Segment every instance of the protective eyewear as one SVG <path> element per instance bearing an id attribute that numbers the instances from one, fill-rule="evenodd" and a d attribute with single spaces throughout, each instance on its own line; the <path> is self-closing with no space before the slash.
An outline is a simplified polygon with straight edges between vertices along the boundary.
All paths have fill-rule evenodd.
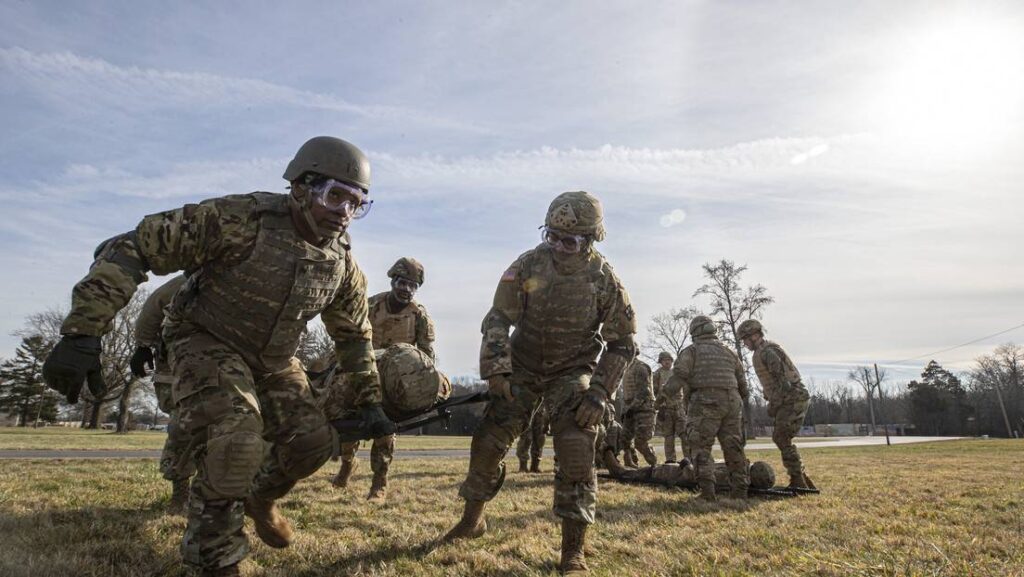
<path id="1" fill-rule="evenodd" d="M 411 292 L 417 291 L 420 285 L 414 281 L 404 278 L 398 277 L 393 280 L 394 288 L 401 288 Z"/>
<path id="2" fill-rule="evenodd" d="M 544 242 L 553 248 L 568 253 L 577 253 L 581 251 L 587 240 L 587 236 L 569 234 L 555 231 L 548 227 L 542 227 L 542 238 Z"/>
<path id="3" fill-rule="evenodd" d="M 366 199 L 366 193 L 358 187 L 332 179 L 328 179 L 314 184 L 311 188 L 316 201 L 329 210 L 348 215 L 355 219 L 360 219 L 367 215 L 374 201 Z"/>

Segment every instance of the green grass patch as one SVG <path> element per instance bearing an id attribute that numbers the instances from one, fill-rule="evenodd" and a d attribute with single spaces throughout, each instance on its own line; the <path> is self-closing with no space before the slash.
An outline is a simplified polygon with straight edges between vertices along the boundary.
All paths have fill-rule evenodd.
<path id="1" fill-rule="evenodd" d="M 1024 442 L 992 440 L 838 449 L 825 448 L 806 453 L 807 467 L 824 494 L 796 499 L 705 504 L 688 492 L 601 482 L 598 518 L 587 547 L 594 575 L 810 575 L 825 576 L 1024 575 L 1024 487 L 1021 482 Z M 551 460 L 544 459 L 544 475 L 509 473 L 505 488 L 487 509 L 491 530 L 481 539 L 433 548 L 431 543 L 457 521 L 462 505 L 456 490 L 467 469 L 468 460 L 413 459 L 393 462 L 389 502 L 381 507 L 366 503 L 370 469 L 365 456 L 349 490 L 335 490 L 327 483 L 337 464 L 330 463 L 281 501 L 283 509 L 299 531 L 296 543 L 287 550 L 273 550 L 254 539 L 254 555 L 243 564 L 243 576 L 409 575 L 467 575 L 530 576 L 555 574 L 560 533 L 551 509 Z M 57 461 L 4 461 L 0 467 L 0 576 L 185 576 L 176 551 L 185 519 L 162 514 L 171 490 L 151 460 Z M 751 451 L 750 458 L 767 460 L 782 471 L 777 451 Z"/>

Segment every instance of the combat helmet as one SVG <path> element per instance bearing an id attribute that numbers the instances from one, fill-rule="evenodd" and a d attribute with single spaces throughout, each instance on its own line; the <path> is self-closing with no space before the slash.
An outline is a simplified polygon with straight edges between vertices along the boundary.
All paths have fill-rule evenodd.
<path id="1" fill-rule="evenodd" d="M 659 363 L 664 360 L 673 360 L 673 356 L 668 351 L 663 351 L 659 353 L 658 357 L 658 361 Z"/>
<path id="2" fill-rule="evenodd" d="M 585 191 L 574 191 L 560 194 L 552 201 L 547 212 L 545 220 L 545 226 L 572 234 L 591 236 L 597 241 L 602 241 L 605 237 L 605 230 L 603 222 L 603 208 L 599 199 Z"/>
<path id="3" fill-rule="evenodd" d="M 764 330 L 762 324 L 757 319 L 749 319 L 742 322 L 737 329 L 737 334 L 738 338 L 743 339 L 757 332 L 761 332 L 763 334 Z"/>
<path id="4" fill-rule="evenodd" d="M 710 317 L 703 315 L 698 315 L 691 320 L 689 328 L 689 331 L 692 337 L 696 337 L 708 334 L 716 334 L 716 329 L 713 321 Z"/>
<path id="5" fill-rule="evenodd" d="M 370 190 L 370 163 L 365 154 L 356 146 L 342 139 L 326 136 L 319 136 L 311 139 L 302 145 L 286 168 L 283 178 L 290 182 L 294 182 L 307 172 L 317 173 L 358 187 L 364 190 Z"/>
<path id="6" fill-rule="evenodd" d="M 424 282 L 424 267 L 416 259 L 409 257 L 402 257 L 396 261 L 392 267 L 387 272 L 388 277 L 393 279 L 397 277 L 401 277 L 415 282 L 421 286 Z"/>
<path id="7" fill-rule="evenodd" d="M 776 476 L 774 470 L 769 463 L 762 461 L 757 461 L 750 465 L 749 473 L 750 487 L 756 489 L 769 489 L 775 486 Z"/>

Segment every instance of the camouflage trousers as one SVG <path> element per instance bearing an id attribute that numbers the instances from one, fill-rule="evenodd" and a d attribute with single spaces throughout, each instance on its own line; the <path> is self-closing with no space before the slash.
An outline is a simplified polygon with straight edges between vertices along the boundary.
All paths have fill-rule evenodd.
<path id="1" fill-rule="evenodd" d="M 603 455 L 606 450 L 611 450 L 616 459 L 621 449 L 622 427 L 615 419 L 615 414 L 610 405 L 607 406 L 601 423 L 599 427 L 596 442 L 597 451 L 595 457 L 595 465 L 600 468 L 604 466 L 603 459 Z"/>
<path id="2" fill-rule="evenodd" d="M 650 443 L 654 433 L 656 415 L 654 409 L 646 408 L 627 409 L 622 421 L 622 442 L 624 451 L 629 451 L 634 461 L 638 462 L 637 451 L 642 454 L 648 465 L 656 465 L 657 457 Z"/>
<path id="3" fill-rule="evenodd" d="M 594 465 L 597 427 L 580 427 L 575 420 L 575 413 L 583 398 L 583 394 L 589 387 L 590 373 L 581 371 L 550 377 L 537 376 L 516 367 L 510 378 L 515 397 L 512 402 L 501 398 L 490 401 L 486 406 L 483 419 L 473 434 L 468 474 L 459 491 L 460 498 L 473 501 L 488 501 L 494 498 L 503 484 L 505 473 L 503 461 L 514 439 L 524 431 L 543 398 L 547 399 L 551 406 L 550 422 L 555 452 L 558 458 L 555 479 L 553 511 L 557 516 L 590 524 L 594 522 L 596 508 L 597 480 Z"/>
<path id="4" fill-rule="evenodd" d="M 527 428 L 519 437 L 516 449 L 516 456 L 521 462 L 531 458 L 538 460 L 542 458 L 549 422 L 549 415 L 550 411 L 547 400 L 541 403 L 533 415 Z"/>
<path id="5" fill-rule="evenodd" d="M 371 440 L 370 459 L 371 469 L 375 477 L 386 483 L 389 469 L 393 459 L 396 434 L 377 438 Z M 342 443 L 340 447 L 340 457 L 343 462 L 348 462 L 356 460 L 356 454 L 360 446 L 360 441 L 349 443 Z"/>
<path id="6" fill-rule="evenodd" d="M 699 389 L 691 392 L 687 414 L 687 443 L 693 455 L 697 481 L 703 491 L 705 487 L 713 488 L 715 484 L 715 470 L 711 450 L 716 437 L 720 443 L 729 475 L 729 484 L 732 489 L 745 491 L 749 485 L 748 466 L 743 447 L 742 422 L 742 412 L 743 404 L 738 391 L 722 389 Z"/>
<path id="7" fill-rule="evenodd" d="M 808 407 L 809 401 L 807 393 L 801 394 L 780 403 L 776 406 L 769 406 L 770 412 L 774 412 L 774 426 L 772 438 L 775 444 L 780 450 L 784 466 L 791 477 L 800 477 L 804 471 L 799 452 L 792 439 L 798 434 L 803 424 Z"/>
<path id="8" fill-rule="evenodd" d="M 196 437 L 194 457 L 197 473 L 191 487 L 187 524 L 181 547 L 184 562 L 192 567 L 209 570 L 238 563 L 249 554 L 249 545 L 244 532 L 243 502 L 250 496 L 271 500 L 283 497 L 297 481 L 314 473 L 330 456 L 336 437 L 315 402 L 301 364 L 295 358 L 287 368 L 272 374 L 255 373 L 237 352 L 208 333 L 191 325 L 165 328 L 165 342 L 169 343 L 169 357 L 175 379 L 172 390 L 180 425 L 186 433 Z"/>
<path id="9" fill-rule="evenodd" d="M 659 420 L 662 424 L 663 429 L 665 457 L 666 461 L 677 461 L 676 444 L 676 439 L 678 439 L 681 447 L 683 456 L 687 457 L 691 456 L 686 439 L 686 417 L 684 409 L 679 405 L 665 405 L 659 411 Z"/>
<path id="10" fill-rule="evenodd" d="M 177 410 L 172 399 L 172 378 L 169 372 L 159 371 L 154 374 L 153 381 L 159 409 L 170 416 L 167 431 L 167 438 L 162 449 L 159 464 L 159 469 L 164 479 L 171 481 L 191 478 L 195 473 L 195 467 L 190 455 L 186 454 L 189 449 L 192 438 L 179 423 Z"/>

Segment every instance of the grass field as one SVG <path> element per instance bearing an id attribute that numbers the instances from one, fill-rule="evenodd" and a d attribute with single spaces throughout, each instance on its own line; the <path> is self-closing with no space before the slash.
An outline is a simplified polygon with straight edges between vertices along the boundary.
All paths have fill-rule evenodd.
<path id="1" fill-rule="evenodd" d="M 905 446 L 815 450 L 807 454 L 808 466 L 824 494 L 796 499 L 704 504 L 687 492 L 601 482 L 598 523 L 592 530 L 587 552 L 595 575 L 893 575 L 1024 575 L 1024 486 L 1021 482 L 1024 441 L 959 441 Z M 272 550 L 255 541 L 253 556 L 242 565 L 244 576 L 408 575 L 551 575 L 558 560 L 558 529 L 550 508 L 551 476 L 510 473 L 504 489 L 488 508 L 491 531 L 479 540 L 431 549 L 430 544 L 457 520 L 462 505 L 455 495 L 468 461 L 397 460 L 392 467 L 391 498 L 386 506 L 372 506 L 363 499 L 370 483 L 365 459 L 348 493 L 335 490 L 326 483 L 335 466 L 330 463 L 281 502 L 299 532 L 296 543 L 287 550 Z M 184 576 L 176 549 L 185 519 L 163 515 L 170 486 L 159 477 L 154 460 L 65 461 L 7 461 L 0 464 L 0 576 Z M 751 451 L 750 458 L 764 458 L 781 468 L 776 453 Z"/>

